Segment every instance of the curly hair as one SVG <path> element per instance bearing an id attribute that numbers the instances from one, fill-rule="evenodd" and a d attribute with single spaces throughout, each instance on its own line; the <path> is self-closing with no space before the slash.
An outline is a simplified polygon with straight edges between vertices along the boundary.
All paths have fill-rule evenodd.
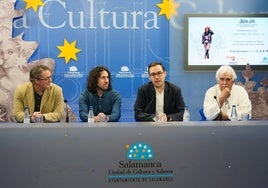
<path id="1" fill-rule="evenodd" d="M 101 72 L 106 71 L 108 74 L 109 79 L 109 83 L 108 90 L 111 90 L 112 89 L 111 82 L 111 76 L 110 72 L 107 67 L 102 66 L 98 66 L 94 68 L 89 72 L 89 74 L 87 80 L 87 89 L 91 92 L 92 92 L 96 93 L 97 91 L 98 85 L 97 87 L 98 82 L 98 78 L 101 76 Z"/>

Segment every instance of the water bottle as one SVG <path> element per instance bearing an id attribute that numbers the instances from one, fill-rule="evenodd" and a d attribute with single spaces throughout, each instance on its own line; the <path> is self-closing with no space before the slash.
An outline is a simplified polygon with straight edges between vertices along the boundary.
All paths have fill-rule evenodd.
<path id="1" fill-rule="evenodd" d="M 88 118 L 88 123 L 94 123 L 94 117 L 93 106 L 91 106 L 89 107 Z"/>
<path id="2" fill-rule="evenodd" d="M 26 123 L 30 123 L 30 118 L 29 107 L 27 106 L 25 106 L 24 111 L 24 118 L 23 122 Z"/>
<path id="3" fill-rule="evenodd" d="M 183 121 L 185 122 L 190 121 L 190 113 L 188 107 L 189 106 L 185 106 L 185 108 L 183 116 Z"/>
<path id="4" fill-rule="evenodd" d="M 236 105 L 232 105 L 231 117 L 231 121 L 237 121 L 238 119 L 236 118 L 238 118 L 236 109 Z"/>

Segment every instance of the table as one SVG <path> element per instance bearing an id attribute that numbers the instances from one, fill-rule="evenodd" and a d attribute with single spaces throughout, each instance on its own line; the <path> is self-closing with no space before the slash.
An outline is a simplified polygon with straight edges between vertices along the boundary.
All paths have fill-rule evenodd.
<path id="1" fill-rule="evenodd" d="M 56 123 L 32 124 L 0 123 L 0 187 L 7 188 L 25 187 L 30 188 L 48 187 L 53 188 L 89 187 L 130 188 L 142 187 L 167 188 L 193 187 L 220 188 L 241 187 L 245 188 L 260 187 L 268 187 L 268 121 L 223 122 L 209 121 L 197 121 L 193 122 L 170 122 L 166 123 L 140 122 L 97 123 L 90 125 L 86 123 Z"/>

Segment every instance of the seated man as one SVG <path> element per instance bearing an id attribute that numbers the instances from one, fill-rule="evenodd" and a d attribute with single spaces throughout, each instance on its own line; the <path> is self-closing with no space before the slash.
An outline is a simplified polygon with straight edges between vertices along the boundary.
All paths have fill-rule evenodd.
<path id="1" fill-rule="evenodd" d="M 182 121 L 183 119 L 184 110 L 185 106 L 183 98 L 181 91 L 181 88 L 169 82 L 165 81 L 166 75 L 167 74 L 163 65 L 159 62 L 152 62 L 148 67 L 148 71 L 150 82 L 147 83 L 139 87 L 136 100 L 134 105 L 135 119 L 137 121 L 160 121 L 164 122 L 169 121 Z"/>
<path id="2" fill-rule="evenodd" d="M 44 122 L 58 122 L 62 119 L 63 115 L 64 107 L 64 101 L 63 97 L 62 88 L 57 85 L 52 83 L 52 70 L 48 67 L 44 65 L 37 65 L 32 68 L 30 72 L 30 81 L 17 86 L 14 96 L 13 108 L 16 121 L 19 122 L 23 122 L 24 118 L 24 110 L 26 106 L 28 107 L 30 112 L 31 118 L 32 123 L 36 117 L 42 116 Z"/>
<path id="3" fill-rule="evenodd" d="M 232 67 L 224 65 L 219 68 L 216 73 L 216 78 L 217 84 L 207 90 L 205 96 L 203 105 L 204 111 L 205 117 L 206 115 L 207 120 L 230 120 L 232 105 L 236 105 L 236 109 L 239 117 L 243 114 L 248 114 L 251 118 L 251 102 L 249 99 L 248 94 L 244 88 L 240 86 L 234 84 L 237 77 L 235 72 Z"/>
<path id="4" fill-rule="evenodd" d="M 94 122 L 104 122 L 102 121 L 115 122 L 120 120 L 121 114 L 121 100 L 122 102 L 121 96 L 116 90 L 112 89 L 111 77 L 111 73 L 106 67 L 102 66 L 97 66 L 90 71 L 87 80 L 87 88 L 80 94 L 79 101 L 79 114 L 80 118 L 83 122 L 87 122 L 88 120 L 89 107 L 92 106 L 94 114 Z"/>

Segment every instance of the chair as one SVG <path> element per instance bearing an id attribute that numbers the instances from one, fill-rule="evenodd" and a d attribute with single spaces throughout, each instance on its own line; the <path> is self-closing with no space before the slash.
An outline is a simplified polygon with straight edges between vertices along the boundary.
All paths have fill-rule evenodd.
<path id="1" fill-rule="evenodd" d="M 201 117 L 201 121 L 206 121 L 206 119 L 205 115 L 203 111 L 203 109 L 202 107 L 199 111 L 199 113 Z"/>

